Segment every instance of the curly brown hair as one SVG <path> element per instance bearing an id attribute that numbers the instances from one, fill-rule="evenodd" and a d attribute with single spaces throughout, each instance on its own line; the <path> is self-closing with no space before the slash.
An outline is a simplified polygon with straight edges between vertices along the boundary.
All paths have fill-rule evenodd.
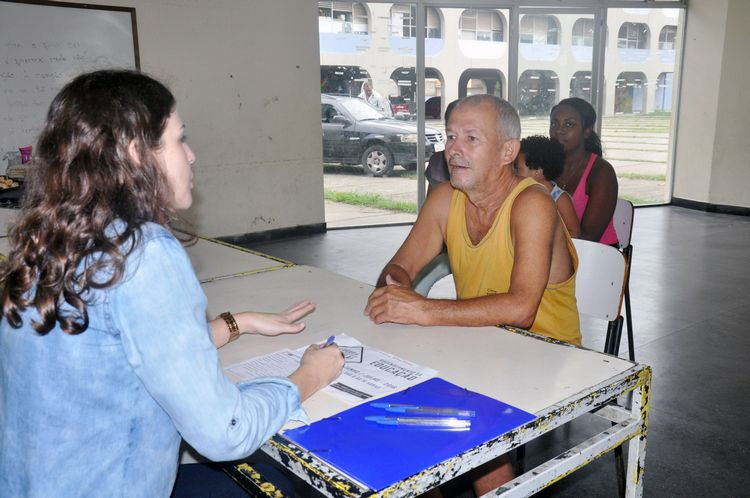
<path id="1" fill-rule="evenodd" d="M 520 153 L 524 154 L 527 167 L 532 170 L 541 169 L 546 180 L 553 181 L 562 173 L 564 167 L 565 153 L 563 146 L 558 142 L 546 136 L 538 135 L 532 135 L 521 140 Z"/>
<path id="2" fill-rule="evenodd" d="M 44 128 L 39 137 L 30 180 L 27 185 L 21 213 L 9 233 L 11 248 L 8 259 L 0 268 L 2 315 L 16 329 L 22 325 L 21 313 L 29 306 L 35 307 L 42 319 L 31 323 L 39 334 L 48 333 L 58 321 L 62 330 L 70 334 L 82 333 L 88 328 L 87 294 L 90 290 L 107 288 L 116 284 L 123 276 L 126 259 L 138 242 L 140 226 L 147 221 L 167 225 L 174 214 L 170 206 L 171 190 L 156 157 L 167 121 L 176 106 L 174 96 L 163 84 L 140 72 L 121 70 L 107 70 L 79 75 L 61 90 L 51 103 Z"/>

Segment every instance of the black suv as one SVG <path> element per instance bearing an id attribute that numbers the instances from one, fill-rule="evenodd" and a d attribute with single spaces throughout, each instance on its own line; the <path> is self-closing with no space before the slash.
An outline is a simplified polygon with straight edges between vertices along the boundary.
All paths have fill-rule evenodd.
<path id="1" fill-rule="evenodd" d="M 416 124 L 388 118 L 361 99 L 344 96 L 321 94 L 321 115 L 323 134 L 323 161 L 347 164 L 362 164 L 365 173 L 379 177 L 388 174 L 397 163 L 410 171 L 415 169 L 417 160 L 416 155 L 417 129 Z M 444 138 L 440 130 L 425 128 L 425 159 L 429 158 L 433 152 L 443 150 L 445 145 Z"/>

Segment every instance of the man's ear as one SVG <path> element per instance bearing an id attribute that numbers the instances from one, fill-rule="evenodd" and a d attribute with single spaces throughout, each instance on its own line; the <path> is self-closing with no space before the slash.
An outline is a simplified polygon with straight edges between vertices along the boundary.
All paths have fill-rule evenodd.
<path id="1" fill-rule="evenodd" d="M 502 146 L 501 150 L 501 154 L 502 164 L 506 164 L 513 163 L 518 155 L 520 151 L 520 140 L 516 139 L 508 139 Z"/>

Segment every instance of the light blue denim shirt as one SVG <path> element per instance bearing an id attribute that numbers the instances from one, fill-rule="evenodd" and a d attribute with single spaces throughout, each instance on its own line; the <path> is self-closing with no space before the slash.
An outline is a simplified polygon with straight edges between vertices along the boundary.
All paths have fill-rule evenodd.
<path id="1" fill-rule="evenodd" d="M 206 316 L 206 299 L 183 248 L 170 232 L 155 223 L 142 226 L 140 244 L 128 259 L 126 275 L 116 287 L 92 292 L 89 308 L 90 327 L 80 335 L 65 334 L 57 327 L 42 337 L 31 328 L 31 320 L 39 318 L 34 307 L 24 311 L 22 329 L 12 329 L 4 318 L 0 324 L 0 497 L 41 496 L 108 496 L 167 497 L 175 480 L 180 435 L 200 453 L 212 460 L 235 460 L 251 454 L 290 418 L 305 421 L 297 387 L 286 379 L 270 378 L 235 385 L 223 375 Z"/>

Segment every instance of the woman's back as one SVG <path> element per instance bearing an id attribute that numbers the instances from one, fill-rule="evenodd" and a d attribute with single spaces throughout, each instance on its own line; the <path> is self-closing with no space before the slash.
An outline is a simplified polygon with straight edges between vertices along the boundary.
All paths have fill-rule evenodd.
<path id="1" fill-rule="evenodd" d="M 31 320 L 40 320 L 35 308 L 29 306 L 23 314 L 23 327 L 13 329 L 5 319 L 0 324 L 0 389 L 3 393 L 0 410 L 0 488 L 11 495 L 54 496 L 86 496 L 127 494 L 133 496 L 166 496 L 170 493 L 177 463 L 175 458 L 181 439 L 168 415 L 152 398 L 128 360 L 133 354 L 129 330 L 123 330 L 116 315 L 124 313 L 143 313 L 143 303 L 131 297 L 140 293 L 146 301 L 148 289 L 138 289 L 138 279 L 130 276 L 160 263 L 139 261 L 139 250 L 130 255 L 128 268 L 129 276 L 112 289 L 92 291 L 88 310 L 90 322 L 85 333 L 75 335 L 64 333 L 58 325 L 43 336 L 32 329 Z M 160 245 L 173 236 L 155 223 L 143 226 L 141 244 Z M 154 343 L 165 340 L 163 335 L 152 333 Z"/>
<path id="2" fill-rule="evenodd" d="M 223 375 L 216 348 L 246 332 L 268 335 L 300 332 L 305 326 L 296 322 L 315 308 L 306 300 L 281 313 L 224 313 L 209 323 L 206 314 L 206 299 L 182 244 L 165 228 L 178 212 L 192 205 L 192 165 L 196 158 L 187 143 L 173 96 L 163 84 L 134 71 L 105 70 L 82 74 L 66 85 L 54 99 L 38 143 L 33 176 L 27 183 L 23 209 L 9 233 L 10 255 L 0 266 L 2 314 L 0 318 L 0 496 L 169 496 L 175 477 L 181 437 L 206 458 L 223 462 L 247 457 L 291 418 L 307 421 L 299 403 L 338 376 L 344 363 L 338 347 L 308 347 L 295 371 L 287 378 L 263 378 L 235 385 Z"/>

